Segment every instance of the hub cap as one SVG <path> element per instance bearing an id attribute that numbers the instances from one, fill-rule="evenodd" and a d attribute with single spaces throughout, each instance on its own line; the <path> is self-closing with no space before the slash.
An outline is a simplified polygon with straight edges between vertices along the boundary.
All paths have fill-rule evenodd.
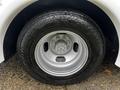
<path id="1" fill-rule="evenodd" d="M 72 40 L 71 39 L 67 34 L 63 33 L 64 34 L 60 33 L 62 34 L 59 33 L 57 34 L 51 38 L 50 45 L 51 50 L 56 54 L 61 55 L 63 55 L 70 51 L 72 47 Z"/>
<path id="2" fill-rule="evenodd" d="M 55 31 L 50 33 L 46 35 L 42 38 L 39 41 L 36 46 L 35 51 L 35 59 L 39 67 L 45 72 L 51 75 L 56 76 L 68 76 L 76 73 L 81 70 L 86 63 L 88 59 L 88 48 L 86 42 L 78 35 L 70 31 L 60 30 L 62 31 Z"/>

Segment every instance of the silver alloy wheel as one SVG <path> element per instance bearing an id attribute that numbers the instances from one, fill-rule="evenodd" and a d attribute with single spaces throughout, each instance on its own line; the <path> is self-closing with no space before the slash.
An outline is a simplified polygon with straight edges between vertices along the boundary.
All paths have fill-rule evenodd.
<path id="1" fill-rule="evenodd" d="M 35 54 L 34 52 L 36 62 L 41 69 L 45 72 L 51 75 L 56 76 L 67 76 L 72 75 L 76 73 L 82 69 L 86 63 L 88 59 L 88 47 L 85 41 L 78 35 L 77 34 L 70 31 L 62 30 L 58 31 L 55 31 L 48 34 L 41 38 L 37 44 L 35 50 Z"/>

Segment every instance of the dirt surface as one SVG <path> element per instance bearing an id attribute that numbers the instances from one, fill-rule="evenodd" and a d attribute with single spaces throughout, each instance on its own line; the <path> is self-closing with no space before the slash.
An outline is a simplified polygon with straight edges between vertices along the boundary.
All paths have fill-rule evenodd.
<path id="1" fill-rule="evenodd" d="M 19 63 L 19 62 L 16 61 L 15 57 L 11 58 L 13 59 L 8 60 L 8 62 L 5 62 L 0 65 L 0 90 L 120 90 L 120 69 L 115 66 L 110 64 L 100 66 L 100 70 L 99 70 L 95 73 L 87 80 L 82 82 L 82 83 L 74 85 L 64 86 L 57 86 L 47 85 L 39 82 L 30 77 L 23 69 Z"/>

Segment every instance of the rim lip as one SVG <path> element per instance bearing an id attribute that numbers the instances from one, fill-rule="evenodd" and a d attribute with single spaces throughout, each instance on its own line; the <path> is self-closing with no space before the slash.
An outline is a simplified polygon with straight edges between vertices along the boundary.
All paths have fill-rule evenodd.
<path id="1" fill-rule="evenodd" d="M 40 39 L 37 44 L 35 48 L 34 54 L 35 58 L 35 60 L 40 69 L 41 69 L 48 74 L 53 76 L 62 77 L 68 76 L 72 75 L 76 73 L 82 69 L 86 63 L 88 59 L 89 51 L 87 44 L 83 38 L 79 35 L 71 31 L 65 30 L 60 30 L 58 31 L 54 31 L 50 33 L 47 34 Z M 79 45 L 81 45 L 81 52 L 80 49 L 77 55 L 77 57 L 76 57 L 72 60 L 68 62 L 64 63 L 58 63 L 52 62 L 48 60 L 44 57 L 44 53 L 42 48 L 43 44 L 47 39 L 48 38 L 56 34 L 59 33 L 64 33 L 68 34 L 72 36 L 72 38 L 74 38 L 78 39 Z M 80 56 L 83 55 L 83 57 Z M 70 69 L 67 69 L 68 68 Z"/>

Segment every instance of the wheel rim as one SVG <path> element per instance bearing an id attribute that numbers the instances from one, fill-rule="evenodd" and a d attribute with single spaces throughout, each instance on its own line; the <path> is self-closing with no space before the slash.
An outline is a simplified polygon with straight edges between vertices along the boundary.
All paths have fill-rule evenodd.
<path id="1" fill-rule="evenodd" d="M 45 72 L 53 76 L 58 76 L 62 77 L 63 76 L 67 76 L 72 75 L 76 73 L 82 69 L 86 63 L 88 59 L 88 47 L 85 41 L 78 35 L 70 31 L 62 30 L 58 31 L 55 31 L 48 34 L 41 38 L 38 42 L 35 48 L 35 60 L 39 67 Z"/>

